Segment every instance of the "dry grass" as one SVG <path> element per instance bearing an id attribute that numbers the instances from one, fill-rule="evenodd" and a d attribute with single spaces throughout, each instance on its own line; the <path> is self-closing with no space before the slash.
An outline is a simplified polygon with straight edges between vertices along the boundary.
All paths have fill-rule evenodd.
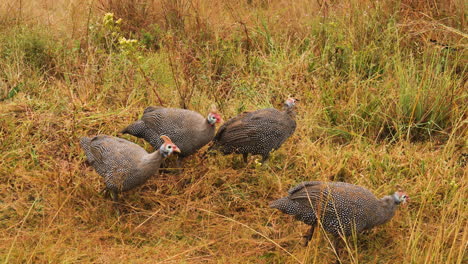
<path id="1" fill-rule="evenodd" d="M 339 180 L 365 186 L 381 197 L 400 187 L 412 197 L 409 206 L 399 209 L 392 221 L 350 241 L 348 250 L 342 256 L 343 263 L 465 263 L 468 240 L 467 175 L 466 167 L 468 148 L 466 49 L 467 41 L 464 1 L 376 1 L 354 0 L 342 3 L 326 1 L 209 1 L 184 0 L 170 1 L 79 1 L 13 0 L 0 3 L 0 246 L 0 261 L 7 263 L 72 263 L 77 262 L 190 263 L 328 263 L 335 260 L 324 232 L 317 232 L 307 248 L 300 246 L 300 239 L 308 227 L 268 207 L 270 201 L 286 194 L 288 188 L 304 180 Z M 205 114 L 212 103 L 217 103 L 225 120 L 242 111 L 279 105 L 289 93 L 300 98 L 296 133 L 272 157 L 267 167 L 257 167 L 254 157 L 244 166 L 240 157 L 214 156 L 203 162 L 200 153 L 188 159 L 180 173 L 164 173 L 141 187 L 124 195 L 121 216 L 114 213 L 111 202 L 98 195 L 103 186 L 100 176 L 84 164 L 85 157 L 78 144 L 79 137 L 101 133 L 113 135 L 137 118 L 147 105 L 185 106 Z M 102 15 L 111 9 L 122 25 L 103 26 Z M 136 46 L 119 44 L 113 33 L 140 40 Z M 150 150 L 150 146 L 141 140 L 125 136 Z"/>

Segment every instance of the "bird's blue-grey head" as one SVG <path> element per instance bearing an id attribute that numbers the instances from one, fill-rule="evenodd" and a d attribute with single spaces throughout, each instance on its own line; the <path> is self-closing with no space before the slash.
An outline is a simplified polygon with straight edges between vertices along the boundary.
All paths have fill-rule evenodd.
<path id="1" fill-rule="evenodd" d="M 214 124 L 222 122 L 222 120 L 221 116 L 217 113 L 212 111 L 208 115 L 207 120 L 210 125 L 214 125 Z"/>
<path id="2" fill-rule="evenodd" d="M 163 157 L 167 157 L 173 153 L 173 152 L 177 152 L 179 153 L 181 152 L 179 148 L 172 142 L 170 138 L 164 135 L 163 134 L 160 138 L 165 142 L 160 146 L 160 151 Z"/>
<path id="3" fill-rule="evenodd" d="M 285 101 L 284 105 L 285 103 L 285 107 L 289 108 L 293 108 L 298 100 L 299 99 L 297 99 L 290 97 Z"/>
<path id="4" fill-rule="evenodd" d="M 398 191 L 393 194 L 393 198 L 395 202 L 395 204 L 405 204 L 410 201 L 410 199 L 408 195 L 404 192 L 402 191 Z"/>

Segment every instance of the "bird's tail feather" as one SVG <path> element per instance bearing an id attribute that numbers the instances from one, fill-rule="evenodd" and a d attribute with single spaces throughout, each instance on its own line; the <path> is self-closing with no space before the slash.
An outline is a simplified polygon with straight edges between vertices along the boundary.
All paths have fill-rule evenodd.
<path id="1" fill-rule="evenodd" d="M 138 137 L 142 137 L 142 134 L 144 130 L 144 123 L 140 120 L 138 120 L 120 131 L 121 134 L 129 134 Z"/>
<path id="2" fill-rule="evenodd" d="M 83 137 L 81 138 L 80 139 L 80 144 L 83 149 L 88 150 L 89 150 L 89 148 L 92 138 L 87 137 Z"/>
<path id="3" fill-rule="evenodd" d="M 284 197 L 274 201 L 269 204 L 270 208 L 275 208 L 287 214 L 294 215 L 299 211 L 299 205 L 297 202 L 293 201 L 288 197 Z"/>

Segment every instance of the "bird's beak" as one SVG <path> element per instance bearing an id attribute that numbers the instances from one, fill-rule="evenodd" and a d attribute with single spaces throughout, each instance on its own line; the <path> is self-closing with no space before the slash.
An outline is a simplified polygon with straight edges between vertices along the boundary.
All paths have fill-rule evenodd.
<path id="1" fill-rule="evenodd" d="M 404 203 L 401 204 L 402 207 L 407 207 L 409 202 L 410 202 L 410 198 L 408 197 L 407 197 Z"/>
<path id="2" fill-rule="evenodd" d="M 176 145 L 173 149 L 174 153 L 175 152 L 181 153 L 181 151 Z"/>
<path id="3" fill-rule="evenodd" d="M 406 207 L 411 200 L 408 196 L 404 204 Z"/>

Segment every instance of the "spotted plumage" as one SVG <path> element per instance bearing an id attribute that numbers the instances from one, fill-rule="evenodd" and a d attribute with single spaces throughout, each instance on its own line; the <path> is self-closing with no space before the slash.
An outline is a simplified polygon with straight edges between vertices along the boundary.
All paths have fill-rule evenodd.
<path id="1" fill-rule="evenodd" d="M 337 237 L 341 235 L 348 236 L 354 232 L 358 233 L 364 230 L 370 229 L 378 225 L 384 224 L 392 218 L 398 205 L 405 202 L 409 199 L 405 193 L 399 191 L 392 195 L 386 196 L 380 199 L 376 198 L 370 191 L 362 187 L 348 183 L 338 182 L 327 182 L 313 181 L 311 182 L 304 182 L 289 190 L 289 196 L 281 198 L 271 203 L 270 207 L 278 209 L 287 214 L 294 215 L 296 219 L 312 226 L 311 230 L 307 237 L 309 241 L 313 232 L 313 227 L 320 222 L 323 229 Z"/>
<path id="2" fill-rule="evenodd" d="M 222 120 L 219 114 L 214 110 L 208 114 L 208 117 L 206 118 L 196 112 L 184 109 L 156 107 L 149 106 L 145 109 L 142 118 L 121 131 L 125 133 L 144 139 L 154 147 L 159 148 L 163 142 L 160 138 L 161 135 L 166 135 L 180 148 L 182 157 L 190 156 L 213 139 L 215 132 L 215 124 Z"/>
<path id="3" fill-rule="evenodd" d="M 115 200 L 117 192 L 122 192 L 130 190 L 145 183 L 150 177 L 157 174 L 162 160 L 174 151 L 179 152 L 178 147 L 171 142 L 169 138 L 163 136 L 164 144 L 155 152 L 149 154 L 140 146 L 124 139 L 105 135 L 99 135 L 94 137 L 84 137 L 80 139 L 80 144 L 84 150 L 90 165 L 104 178 L 106 189 L 114 194 Z"/>
<path id="4" fill-rule="evenodd" d="M 245 112 L 229 120 L 221 126 L 213 140 L 215 144 L 210 148 L 219 150 L 224 154 L 230 154 L 232 153 L 243 154 L 245 161 L 248 154 L 259 155 L 263 156 L 262 162 L 267 160 L 271 151 L 279 148 L 284 142 L 288 138 L 294 133 L 296 126 L 294 109 L 296 100 L 290 97 L 285 103 L 283 112 L 273 108 L 262 109 L 252 112 Z"/>

